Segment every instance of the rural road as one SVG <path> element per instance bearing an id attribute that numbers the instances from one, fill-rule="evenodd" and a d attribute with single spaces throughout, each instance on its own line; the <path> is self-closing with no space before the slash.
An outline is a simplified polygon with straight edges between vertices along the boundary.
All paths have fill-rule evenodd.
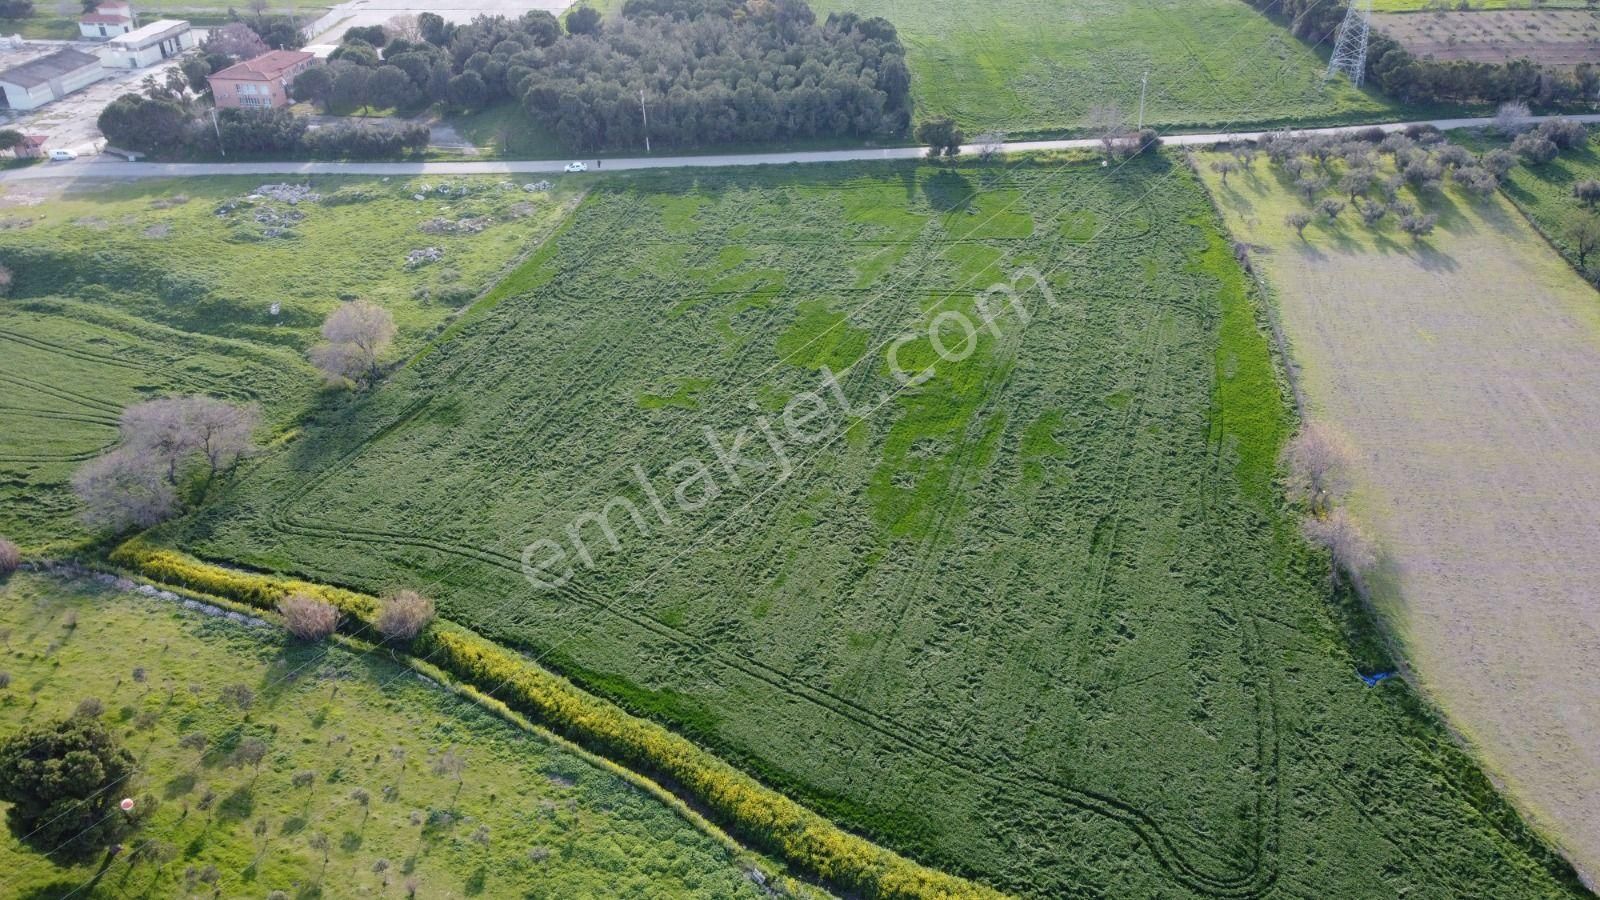
<path id="1" fill-rule="evenodd" d="M 182 163 L 143 163 L 102 156 L 61 163 L 49 163 L 0 173 L 0 183 L 62 178 L 101 178 L 122 179 L 205 176 L 327 174 L 378 175 L 561 174 L 565 160 L 431 161 L 407 162 L 273 161 Z M 893 148 L 649 157 L 606 159 L 599 172 L 688 167 L 713 167 L 915 159 L 925 154 L 923 147 L 897 147 Z M 1226 140 L 1259 138 L 1268 131 L 1164 135 L 1166 145 L 1186 146 L 1210 144 Z M 1094 139 L 1006 142 L 1005 152 L 1021 152 L 1093 148 L 1099 143 Z M 1379 124 L 1386 130 L 1399 130 L 1412 125 L 1432 125 L 1444 130 L 1493 124 L 1492 118 L 1464 118 Z M 1348 133 L 1373 126 L 1367 124 L 1302 130 L 1298 133 Z M 1600 123 L 1600 113 L 1566 117 L 1584 123 Z M 976 147 L 968 144 L 962 151 L 976 153 Z M 1538 116 L 1527 121 L 1534 122 L 1552 117 Z"/>

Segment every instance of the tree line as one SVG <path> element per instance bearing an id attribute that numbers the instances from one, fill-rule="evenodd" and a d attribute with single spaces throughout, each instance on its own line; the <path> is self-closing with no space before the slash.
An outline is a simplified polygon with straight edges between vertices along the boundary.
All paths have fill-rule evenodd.
<path id="1" fill-rule="evenodd" d="M 1410 52 L 1392 38 L 1374 30 L 1370 36 L 1365 76 L 1382 91 L 1404 102 L 1498 103 L 1517 100 L 1543 105 L 1569 105 L 1591 101 L 1600 90 L 1600 68 L 1584 62 L 1569 71 L 1541 67 L 1526 58 L 1503 63 L 1421 59 Z M 1296 36 L 1313 45 L 1331 44 L 1349 5 L 1343 0 L 1245 0 L 1268 16 L 1284 21 Z"/>
<path id="2" fill-rule="evenodd" d="M 465 112 L 510 99 L 574 149 L 669 147 L 825 137 L 889 138 L 905 134 L 910 124 L 910 76 L 895 28 L 887 20 L 834 13 L 821 23 L 804 0 L 629 0 L 616 17 L 604 18 L 590 8 L 574 10 L 564 27 L 546 12 L 532 11 L 516 19 L 481 17 L 458 27 L 429 12 L 417 17 L 414 38 L 387 28 L 350 29 L 328 63 L 297 76 L 294 95 L 332 109 L 365 106 L 400 108 L 435 102 Z"/>

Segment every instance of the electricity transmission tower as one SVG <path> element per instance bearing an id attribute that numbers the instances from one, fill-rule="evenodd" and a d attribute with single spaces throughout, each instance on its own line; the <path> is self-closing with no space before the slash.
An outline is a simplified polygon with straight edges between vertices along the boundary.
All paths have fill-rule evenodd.
<path id="1" fill-rule="evenodd" d="M 1344 72 L 1352 84 L 1359 87 L 1364 79 L 1372 9 L 1372 0 L 1350 0 L 1346 15 L 1337 31 L 1335 47 L 1324 80 L 1331 79 L 1337 72 Z"/>

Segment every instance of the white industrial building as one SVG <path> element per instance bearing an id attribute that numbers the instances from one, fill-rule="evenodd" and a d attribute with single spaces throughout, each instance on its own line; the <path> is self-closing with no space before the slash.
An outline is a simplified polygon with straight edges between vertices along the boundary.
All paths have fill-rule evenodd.
<path id="1" fill-rule="evenodd" d="M 142 68 L 179 55 L 196 45 L 196 39 L 189 21 L 162 19 L 106 41 L 103 58 L 106 65 L 127 68 Z"/>
<path id="2" fill-rule="evenodd" d="M 92 54 L 68 48 L 44 55 L 0 71 L 0 86 L 6 107 L 17 110 L 32 110 L 96 82 L 107 75 L 100 58 Z"/>

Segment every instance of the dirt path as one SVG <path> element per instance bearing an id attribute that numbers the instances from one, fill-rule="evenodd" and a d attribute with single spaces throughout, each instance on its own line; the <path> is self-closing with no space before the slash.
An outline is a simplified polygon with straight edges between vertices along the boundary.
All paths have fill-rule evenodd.
<path id="1" fill-rule="evenodd" d="M 1500 197 L 1476 203 L 1452 194 L 1439 232 L 1420 248 L 1393 230 L 1377 236 L 1355 221 L 1310 227 L 1303 242 L 1282 221 L 1300 203 L 1279 188 L 1263 162 L 1257 179 L 1234 176 L 1226 189 L 1206 172 L 1235 234 L 1256 246 L 1255 256 L 1274 292 L 1313 415 L 1346 432 L 1360 457 L 1355 509 L 1383 544 L 1385 559 L 1374 582 L 1379 602 L 1403 640 L 1422 683 L 1526 812 L 1547 829 L 1591 880 L 1600 870 L 1600 579 L 1600 300 Z"/>

